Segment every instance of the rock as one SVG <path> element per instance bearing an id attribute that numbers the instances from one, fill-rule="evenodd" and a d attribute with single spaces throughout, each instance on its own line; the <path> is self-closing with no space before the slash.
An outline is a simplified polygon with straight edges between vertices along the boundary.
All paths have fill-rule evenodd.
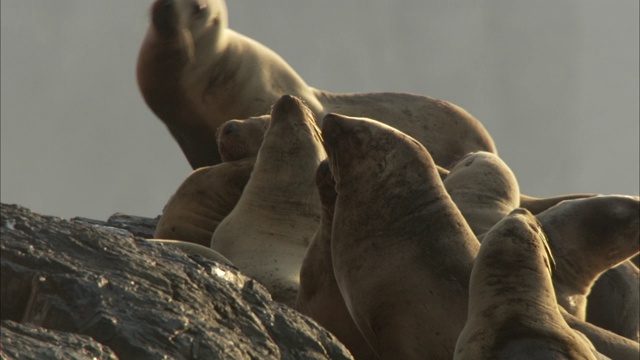
<path id="1" fill-rule="evenodd" d="M 3 320 L 0 326 L 2 342 L 0 353 L 3 359 L 58 359 L 62 360 L 79 359 L 118 359 L 114 352 L 109 348 L 95 341 L 91 337 L 46 329 L 30 324 L 22 324 L 8 320 Z"/>
<path id="2" fill-rule="evenodd" d="M 82 219 L 71 221 L 55 217 L 39 215 L 19 206 L 2 204 L 0 209 L 1 259 L 2 274 L 0 315 L 3 328 L 13 321 L 57 334 L 68 335 L 69 339 L 93 339 L 98 347 L 110 348 L 117 357 L 125 359 L 142 358 L 205 359 L 223 358 L 286 359 L 351 359 L 350 354 L 336 338 L 309 318 L 282 304 L 272 301 L 271 296 L 262 285 L 232 268 L 198 256 L 188 256 L 177 250 L 134 237 L 129 231 L 90 223 Z M 13 329 L 3 329 L 2 351 L 14 351 L 16 344 L 23 344 Z M 29 343 L 37 350 L 48 341 L 46 336 L 42 341 Z"/>
<path id="3" fill-rule="evenodd" d="M 96 225 L 124 229 L 130 232 L 135 236 L 145 238 L 153 238 L 156 226 L 160 218 L 160 216 L 153 218 L 134 216 L 121 213 L 116 213 L 109 217 L 107 221 L 103 221 L 81 217 L 75 217 L 70 220 L 75 221 L 81 221 Z"/>

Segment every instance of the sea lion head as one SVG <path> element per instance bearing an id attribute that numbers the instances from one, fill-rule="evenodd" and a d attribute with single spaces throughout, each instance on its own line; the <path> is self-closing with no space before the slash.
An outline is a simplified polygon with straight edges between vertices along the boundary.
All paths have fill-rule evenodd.
<path id="1" fill-rule="evenodd" d="M 402 171 L 409 163 L 420 161 L 433 171 L 432 175 L 438 177 L 433 161 L 427 151 L 419 142 L 407 135 L 387 125 L 372 119 L 353 117 L 331 113 L 324 116 L 322 129 L 325 149 L 329 157 L 332 174 L 339 187 L 345 186 L 352 179 L 357 182 L 364 178 L 373 182 L 384 183 L 390 178 L 408 183 L 416 181 L 420 181 L 416 177 L 422 178 L 425 174 Z M 402 180 L 397 177 L 398 172 L 403 174 Z"/>
<path id="2" fill-rule="evenodd" d="M 270 119 L 270 115 L 262 115 L 264 116 L 252 117 L 242 120 L 235 119 L 227 121 L 217 129 L 216 138 L 220 155 L 223 162 L 233 161 L 257 155 L 260 147 L 263 140 L 264 134 L 269 125 Z"/>
<path id="3" fill-rule="evenodd" d="M 527 209 L 519 208 L 514 210 L 500 221 L 486 234 L 478 255 L 478 269 L 474 266 L 472 273 L 472 285 L 474 281 L 474 277 L 478 276 L 488 279 L 489 283 L 491 279 L 504 278 L 504 273 L 510 269 L 518 269 L 518 273 L 507 279 L 503 279 L 499 282 L 493 282 L 491 286 L 508 288 L 511 284 L 521 282 L 526 285 L 525 279 L 537 279 L 546 285 L 546 293 L 553 294 L 551 279 L 552 272 L 555 267 L 555 261 L 550 249 L 546 236 L 539 221 Z M 532 290 L 541 285 L 537 281 L 535 286 L 531 284 Z M 483 273 L 478 275 L 479 268 Z"/>
<path id="4" fill-rule="evenodd" d="M 563 201 L 538 215 L 541 222 L 546 231 L 558 241 L 551 242 L 558 250 L 567 251 L 571 249 L 580 249 L 584 256 L 606 262 L 610 266 L 614 266 L 638 253 L 640 242 L 640 198 L 636 196 L 614 195 L 600 195 L 592 197 Z M 567 239 L 576 239 L 571 242 Z"/>
<path id="5" fill-rule="evenodd" d="M 456 181 L 463 184 L 466 183 L 472 186 L 475 183 L 491 185 L 491 189 L 497 193 L 492 196 L 513 202 L 518 207 L 520 191 L 515 175 L 505 162 L 496 154 L 483 151 L 478 151 L 466 155 L 452 165 L 447 176 L 448 182 Z M 458 186 L 461 184 L 457 184 L 453 186 Z"/>
<path id="6" fill-rule="evenodd" d="M 216 40 L 227 26 L 228 22 L 228 15 L 225 1 L 216 0 L 156 0 L 151 7 L 151 18 L 152 26 L 159 35 L 167 41 L 175 41 L 185 49 L 185 53 L 192 62 L 196 59 L 196 42 L 206 41 L 215 49 Z"/>
<path id="7" fill-rule="evenodd" d="M 322 139 L 320 131 L 316 124 L 315 117 L 313 113 L 300 98 L 290 95 L 283 95 L 275 102 L 271 110 L 270 122 L 265 134 L 265 139 L 270 132 L 272 134 L 280 131 L 285 128 L 288 134 L 290 128 L 296 133 L 303 133 L 321 145 Z M 279 141 L 293 141 L 293 136 L 288 139 L 276 139 Z"/>

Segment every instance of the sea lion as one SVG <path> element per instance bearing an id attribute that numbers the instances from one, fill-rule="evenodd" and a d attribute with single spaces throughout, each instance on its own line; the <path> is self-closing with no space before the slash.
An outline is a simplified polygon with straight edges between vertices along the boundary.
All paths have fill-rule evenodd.
<path id="1" fill-rule="evenodd" d="M 308 247 L 300 269 L 300 286 L 296 303 L 296 310 L 312 318 L 332 333 L 346 346 L 356 359 L 376 359 L 373 351 L 358 329 L 351 317 L 340 292 L 334 274 L 331 253 L 331 235 L 335 203 L 337 195 L 334 181 L 331 174 L 328 161 L 324 160 L 319 166 L 316 173 L 316 181 L 322 205 L 322 211 L 320 224 Z"/>
<path id="2" fill-rule="evenodd" d="M 521 194 L 520 199 L 520 207 L 525 208 L 531 212 L 532 214 L 536 215 L 552 207 L 565 200 L 571 200 L 592 197 L 599 194 L 587 193 L 575 193 L 573 194 L 566 194 L 548 197 L 537 197 Z"/>
<path id="3" fill-rule="evenodd" d="M 448 102 L 418 95 L 403 93 L 373 93 L 335 94 L 310 87 L 285 60 L 269 48 L 228 28 L 228 16 L 225 2 L 221 0 L 156 0 L 151 8 L 151 23 L 141 47 L 137 64 L 137 81 L 145 102 L 165 124 L 185 154 L 193 168 L 214 164 L 220 161 L 215 138 L 216 129 L 228 119 L 240 119 L 267 114 L 272 103 L 285 93 L 302 98 L 319 120 L 328 112 L 375 118 L 411 135 L 428 147 L 436 163 L 445 167 L 466 153 L 480 150 L 496 152 L 493 140 L 481 123 L 463 109 Z"/>
<path id="4" fill-rule="evenodd" d="M 600 327 L 640 343 L 640 292 L 639 288 L 640 276 L 638 268 L 630 261 L 626 261 L 604 273 L 595 281 L 587 298 L 586 321 Z"/>
<path id="5" fill-rule="evenodd" d="M 565 200 L 570 200 L 591 197 L 598 195 L 599 194 L 587 193 L 583 193 L 567 194 L 549 197 L 534 197 L 520 193 L 519 207 L 524 208 L 528 210 L 535 215 Z M 438 171 L 443 182 L 449 174 L 450 170 L 437 165 Z M 451 167 L 458 162 L 454 162 L 450 167 Z M 637 256 L 634 261 L 638 261 Z"/>
<path id="6" fill-rule="evenodd" d="M 148 241 L 155 243 L 161 244 L 165 246 L 172 247 L 179 249 L 188 255 L 198 255 L 213 261 L 229 266 L 235 267 L 235 265 L 228 259 L 218 252 L 208 247 L 203 246 L 196 243 L 189 242 L 169 239 L 145 239 Z"/>
<path id="7" fill-rule="evenodd" d="M 611 195 L 607 196 L 599 196 L 564 201 L 536 216 L 546 233 L 557 264 L 557 270 L 552 275 L 558 303 L 570 313 L 583 320 L 586 318 L 586 306 L 587 296 L 595 280 L 604 272 L 637 254 L 639 250 L 640 234 L 640 198 L 636 196 Z"/>
<path id="8" fill-rule="evenodd" d="M 445 190 L 432 158 L 423 145 L 409 136 L 387 125 L 368 119 L 329 114 L 324 119 L 322 131 L 332 173 L 336 183 L 337 195 L 331 239 L 331 250 L 335 277 L 348 309 L 360 331 L 379 357 L 385 359 L 452 358 L 456 340 L 465 322 L 468 299 L 468 286 L 469 276 L 479 245 L 472 231 Z"/>
<path id="9" fill-rule="evenodd" d="M 312 91 L 302 79 L 279 55 L 262 45 L 228 28 L 228 16 L 225 0 L 156 0 L 151 7 L 151 22 L 139 53 L 136 72 L 139 87 L 145 101 L 151 109 L 165 124 L 182 149 L 193 168 L 217 164 L 220 160 L 215 138 L 215 131 L 224 121 L 268 114 L 271 105 L 283 94 L 293 94 L 303 98 L 315 112 L 320 112 L 322 108 Z"/>
<path id="10" fill-rule="evenodd" d="M 255 161 L 255 157 L 243 159 L 200 168 L 193 171 L 182 183 L 168 201 L 164 208 L 155 230 L 154 237 L 162 239 L 170 239 L 186 241 L 209 247 L 212 234 L 221 221 L 228 215 L 237 203 L 250 176 Z"/>
<path id="11" fill-rule="evenodd" d="M 255 278 L 266 286 L 276 300 L 294 307 L 299 284 L 299 270 L 308 245 L 319 224 L 321 207 L 315 180 L 315 172 L 320 162 L 327 157 L 322 145 L 320 132 L 315 123 L 313 113 L 296 97 L 285 95 L 276 102 L 271 113 L 271 120 L 258 154 L 251 176 L 236 206 L 218 226 L 212 236 L 211 247 L 228 258 L 244 273 Z"/>
<path id="12" fill-rule="evenodd" d="M 482 151 L 497 153 L 492 138 L 480 122 L 463 109 L 449 102 L 420 95 L 401 93 L 368 93 L 334 94 L 327 92 L 316 91 L 317 97 L 323 106 L 325 113 L 334 113 L 354 117 L 370 118 L 388 125 L 412 137 L 428 149 L 431 157 L 436 164 L 446 168 L 463 156 L 471 152 Z"/>
<path id="13" fill-rule="evenodd" d="M 519 207 L 520 195 L 519 185 L 515 176 L 506 163 L 495 154 L 486 152 L 476 152 L 467 155 L 454 164 L 443 182 L 445 188 L 476 235 L 483 234 L 510 212 Z"/>
<path id="14" fill-rule="evenodd" d="M 586 336 L 596 349 L 600 353 L 612 359 L 619 360 L 636 360 L 640 358 L 640 344 L 580 319 L 568 313 L 563 307 L 558 307 L 566 323 L 573 329 Z"/>
<path id="15" fill-rule="evenodd" d="M 556 302 L 551 277 L 553 258 L 542 229 L 535 217 L 525 209 L 516 209 L 498 222 L 485 236 L 472 270 L 470 279 L 468 316 L 466 324 L 457 341 L 454 360 L 473 359 L 595 359 L 599 357 L 588 340 L 571 329 L 564 320 Z"/>
<path id="16" fill-rule="evenodd" d="M 219 127 L 216 135 L 216 139 L 221 159 L 224 162 L 236 160 L 256 156 L 260 146 L 270 118 L 269 114 L 242 120 L 235 119 L 227 121 Z"/>

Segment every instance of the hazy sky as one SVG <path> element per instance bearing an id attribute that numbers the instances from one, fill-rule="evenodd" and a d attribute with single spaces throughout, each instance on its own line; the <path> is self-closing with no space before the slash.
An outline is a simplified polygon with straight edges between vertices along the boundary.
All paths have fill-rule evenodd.
<path id="1" fill-rule="evenodd" d="M 540 197 L 575 192 L 639 194 L 639 4 L 637 0 L 441 1 L 409 0 L 241 1 L 229 2 L 230 27 L 267 45 L 284 57 L 312 87 L 339 92 L 402 91 L 422 94 L 454 102 L 476 116 L 492 134 L 501 155 L 517 175 L 523 192 Z M 150 1 L 42 0 L 2 0 L 1 5 L 1 202 L 22 204 L 44 214 L 67 217 L 82 216 L 103 219 L 116 212 L 148 216 L 159 215 L 166 201 L 192 169 L 164 126 L 145 105 L 135 84 L 135 66 L 138 50 L 147 27 Z"/>

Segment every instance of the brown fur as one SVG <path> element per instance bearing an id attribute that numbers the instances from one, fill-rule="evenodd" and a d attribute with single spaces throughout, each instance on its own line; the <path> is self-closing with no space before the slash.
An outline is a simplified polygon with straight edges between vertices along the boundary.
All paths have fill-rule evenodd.
<path id="1" fill-rule="evenodd" d="M 322 129 L 338 196 L 336 201 L 331 244 L 335 277 L 348 309 L 359 329 L 379 357 L 385 359 L 451 358 L 457 337 L 464 324 L 467 304 L 469 275 L 479 244 L 457 208 L 447 194 L 429 152 L 416 140 L 388 126 L 376 121 L 331 114 L 325 117 Z"/>
<path id="2" fill-rule="evenodd" d="M 324 160 L 319 166 L 316 175 L 316 184 L 318 188 L 322 205 L 322 212 L 320 226 L 311 241 L 304 257 L 300 272 L 300 288 L 298 294 L 296 308 L 302 313 L 312 318 L 332 333 L 346 346 L 356 359 L 375 359 L 373 351 L 360 332 L 351 317 L 340 292 L 334 274 L 331 253 L 331 235 L 335 203 L 337 196 L 335 189 L 335 182 L 331 175 L 328 161 Z"/>
<path id="3" fill-rule="evenodd" d="M 457 341 L 455 359 L 516 359 L 520 358 L 545 359 L 596 359 L 589 343 L 571 330 L 564 320 L 556 303 L 551 276 L 553 258 L 540 225 L 532 214 L 524 209 L 516 209 L 500 221 L 486 234 L 471 273 L 469 306 L 467 322 Z"/>
<path id="4" fill-rule="evenodd" d="M 583 320 L 586 316 L 586 301 L 592 285 L 602 273 L 628 259 L 638 253 L 640 237 L 640 198 L 628 196 L 610 195 L 564 201 L 540 214 L 536 215 L 549 239 L 549 243 L 557 262 L 557 268 L 553 276 L 554 285 L 558 301 L 568 312 Z"/>
<path id="5" fill-rule="evenodd" d="M 255 157 L 244 159 L 201 168 L 193 171 L 183 182 L 165 205 L 163 212 L 155 230 L 154 237 L 161 239 L 170 239 L 186 241 L 209 247 L 212 235 L 219 224 L 231 211 L 235 206 L 239 199 L 252 171 Z"/>

